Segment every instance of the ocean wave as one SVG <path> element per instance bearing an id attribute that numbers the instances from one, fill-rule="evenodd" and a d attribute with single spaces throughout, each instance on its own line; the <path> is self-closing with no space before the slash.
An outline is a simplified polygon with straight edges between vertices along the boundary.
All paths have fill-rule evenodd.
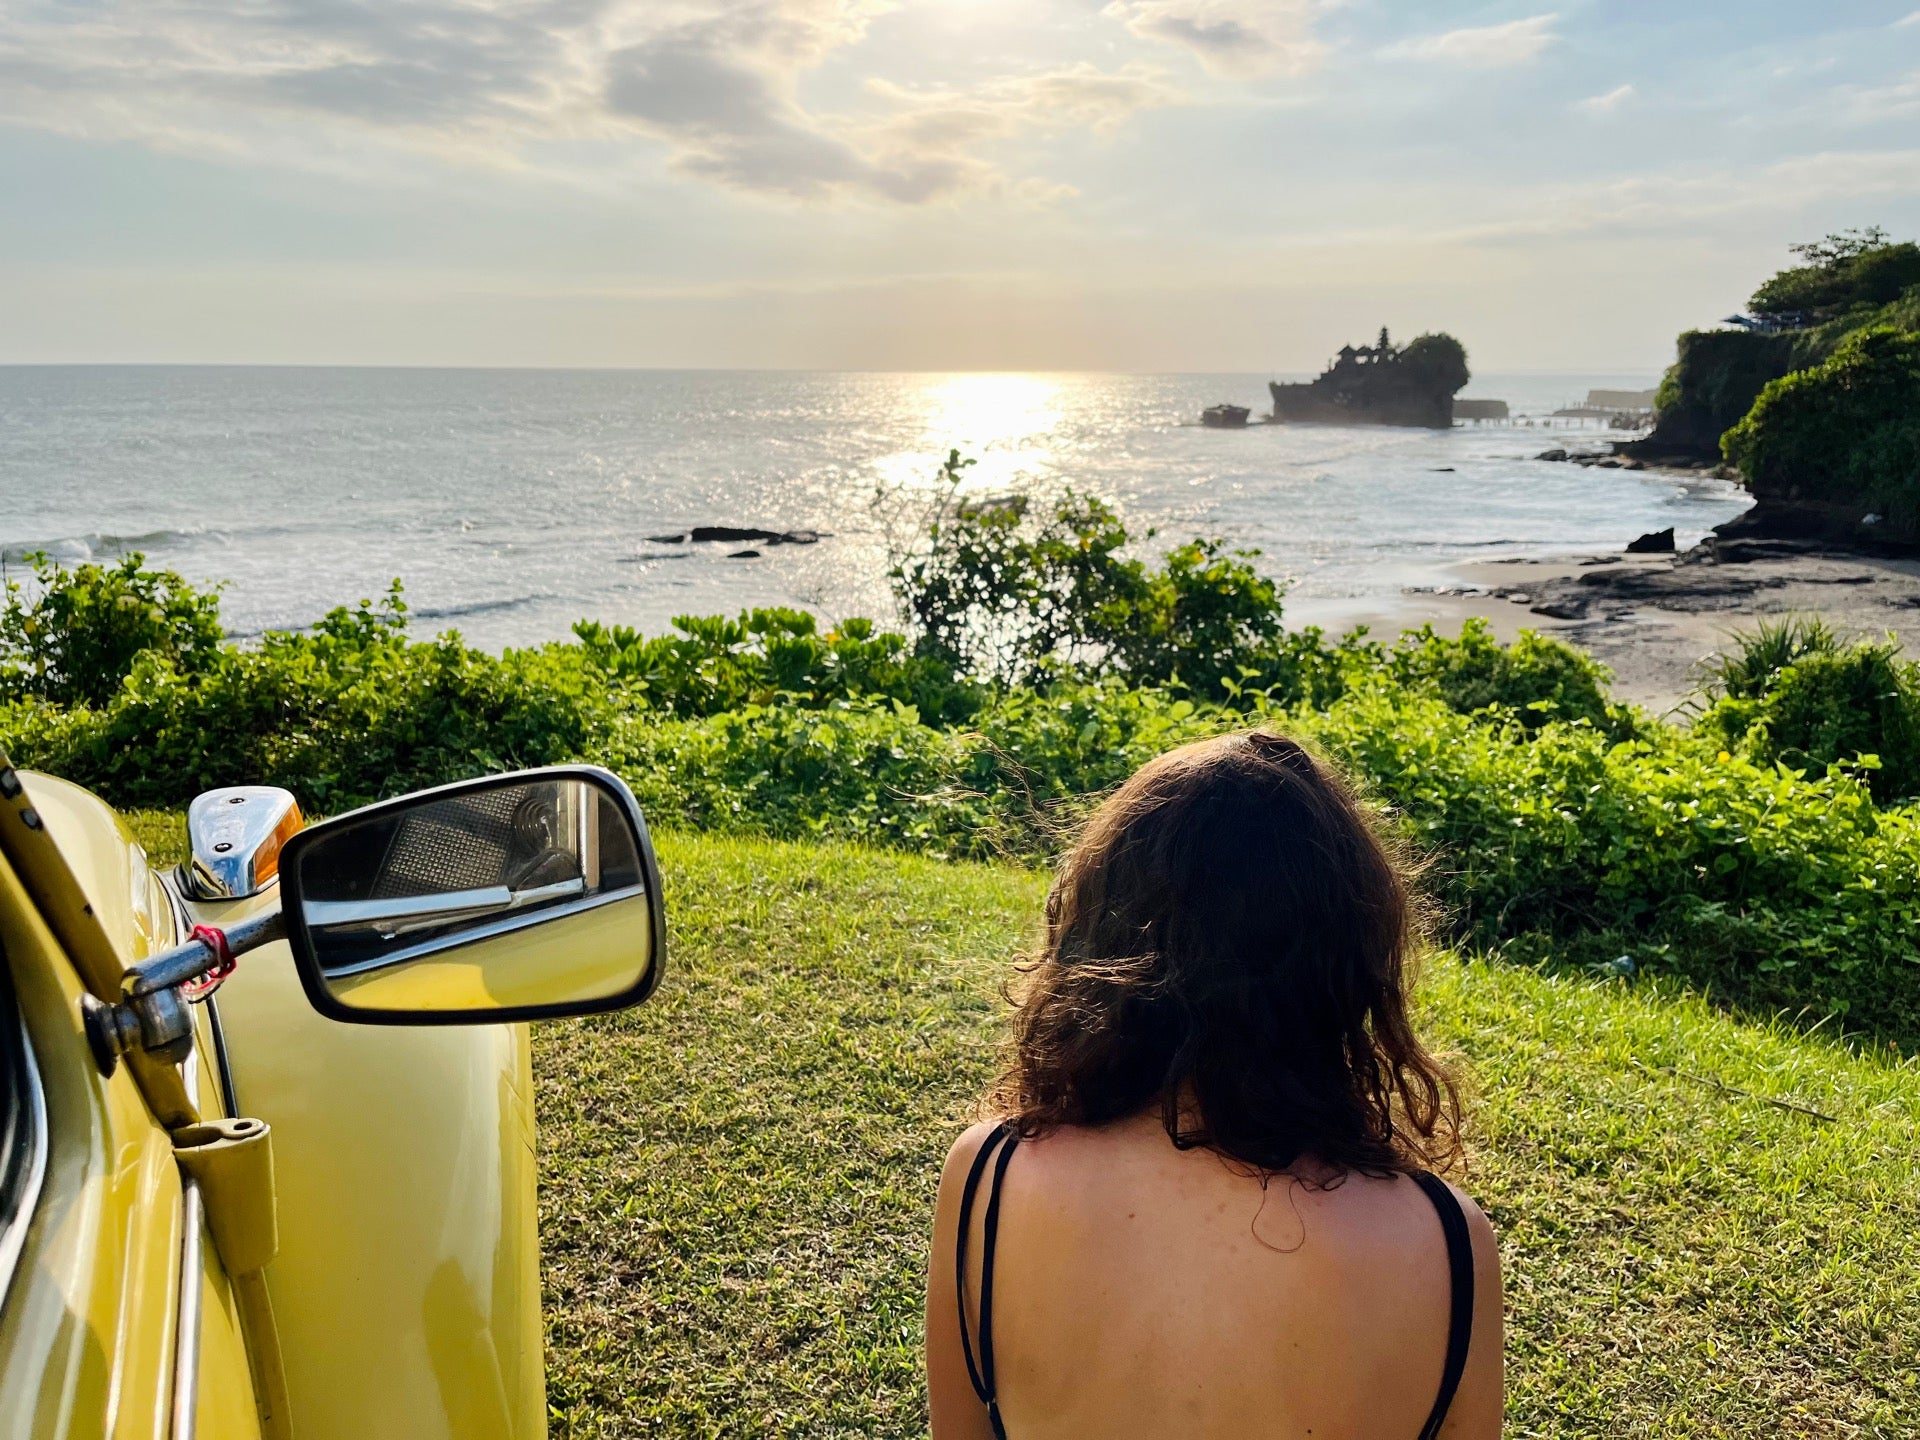
<path id="1" fill-rule="evenodd" d="M 96 532 L 44 540 L 11 542 L 0 547 L 0 558 L 9 563 L 26 563 L 33 554 L 44 554 L 62 564 L 84 563 L 99 558 L 117 557 L 130 552 L 158 551 L 210 537 L 223 544 L 231 538 L 229 532 L 211 527 L 197 526 L 161 529 L 132 535 L 116 535 Z"/>
<path id="2" fill-rule="evenodd" d="M 545 593 L 478 601 L 441 607 L 409 607 L 409 618 L 437 620 L 513 611 L 556 597 Z"/>
<path id="3" fill-rule="evenodd" d="M 411 621 L 437 621 L 518 610 L 557 597 L 548 593 L 541 593 L 437 607 L 409 606 L 406 617 Z M 227 638 L 234 640 L 258 639 L 267 634 L 310 634 L 316 627 L 317 622 L 299 625 L 274 624 L 248 629 L 232 628 L 225 632 Z"/>

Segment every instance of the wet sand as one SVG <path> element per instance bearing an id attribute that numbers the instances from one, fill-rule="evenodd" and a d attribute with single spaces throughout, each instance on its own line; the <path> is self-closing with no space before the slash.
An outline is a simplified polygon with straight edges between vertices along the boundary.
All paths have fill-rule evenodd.
<path id="1" fill-rule="evenodd" d="M 1664 714 L 1679 704 L 1701 683 L 1704 664 L 1723 649 L 1734 632 L 1789 614 L 1817 615 L 1844 633 L 1877 639 L 1891 634 L 1920 656 L 1920 559 L 1861 555 L 1783 542 L 1716 542 L 1679 555 L 1601 555 L 1545 560 L 1516 556 L 1458 565 L 1451 584 L 1404 593 L 1401 604 L 1343 618 L 1387 635 L 1429 621 L 1444 633 L 1456 633 L 1467 617 L 1484 616 L 1502 641 L 1530 628 L 1582 647 L 1613 670 L 1615 695 Z"/>

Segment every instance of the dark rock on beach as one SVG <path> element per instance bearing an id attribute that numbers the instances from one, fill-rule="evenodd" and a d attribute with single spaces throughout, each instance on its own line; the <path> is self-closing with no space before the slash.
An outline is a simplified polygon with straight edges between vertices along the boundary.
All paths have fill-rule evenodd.
<path id="1" fill-rule="evenodd" d="M 761 558 L 762 552 L 756 549 L 749 548 L 729 553 L 727 558 L 734 559 L 744 559 Z"/>
<path id="2" fill-rule="evenodd" d="M 1627 554 L 1673 553 L 1676 549 L 1675 531 L 1672 526 L 1666 529 L 1641 535 L 1626 546 Z"/>

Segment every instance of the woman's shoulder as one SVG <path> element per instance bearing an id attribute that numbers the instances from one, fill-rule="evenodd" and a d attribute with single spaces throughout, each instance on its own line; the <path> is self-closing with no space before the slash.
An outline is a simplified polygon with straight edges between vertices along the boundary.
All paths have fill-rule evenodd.
<path id="1" fill-rule="evenodd" d="M 1019 1134 L 1013 1123 L 1003 1118 L 987 1118 L 969 1126 L 954 1140 L 946 1159 L 943 1178 L 967 1175 L 983 1148 L 1001 1131 L 1014 1131 L 1013 1144 L 1021 1153 L 1021 1173 L 1039 1178 L 1067 1173 L 1085 1165 L 1109 1163 L 1117 1152 L 1139 1145 L 1138 1127 L 1123 1123 L 1097 1127 L 1055 1126 L 1038 1133 Z M 1166 1144 L 1166 1137 L 1156 1124 L 1153 1129 L 1161 1144 Z"/>

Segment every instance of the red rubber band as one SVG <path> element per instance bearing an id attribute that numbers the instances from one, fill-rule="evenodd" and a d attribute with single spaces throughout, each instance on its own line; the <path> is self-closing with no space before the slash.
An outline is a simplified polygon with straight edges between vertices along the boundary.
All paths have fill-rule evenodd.
<path id="1" fill-rule="evenodd" d="M 181 988 L 184 996 L 190 1003 L 212 993 L 235 969 L 236 961 L 224 931 L 217 927 L 202 924 L 193 926 L 190 935 L 213 951 L 215 958 L 214 966 L 198 981 L 190 982 Z"/>

